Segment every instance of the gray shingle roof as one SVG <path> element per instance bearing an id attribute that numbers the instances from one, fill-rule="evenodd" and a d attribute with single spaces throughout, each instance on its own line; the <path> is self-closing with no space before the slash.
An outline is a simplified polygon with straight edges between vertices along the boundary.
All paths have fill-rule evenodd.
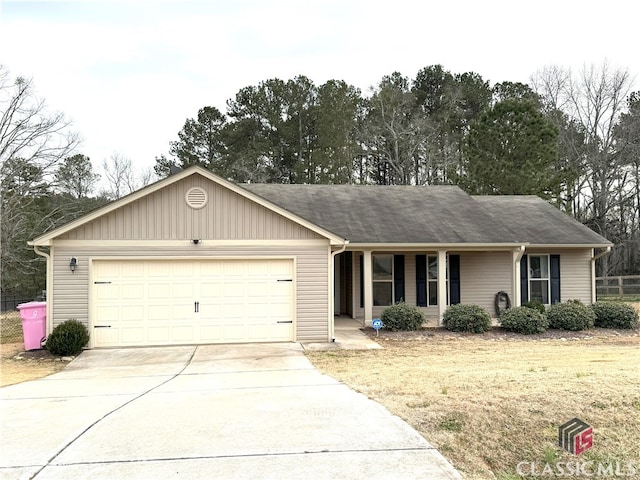
<path id="1" fill-rule="evenodd" d="M 354 243 L 424 243 L 428 244 L 477 243 L 517 243 L 521 237 L 507 227 L 495 222 L 491 215 L 471 197 L 455 186 L 389 186 L 270 184 L 247 184 L 242 187 L 299 216 Z"/>
<path id="2" fill-rule="evenodd" d="M 455 186 L 390 186 L 354 185 L 250 184 L 242 184 L 243 188 L 353 243 L 461 244 L 522 243 L 557 245 L 611 245 L 607 240 L 538 197 L 532 196 L 470 196 Z"/>
<path id="3" fill-rule="evenodd" d="M 485 208 L 494 217 L 494 223 L 504 222 L 513 230 L 517 232 L 522 240 L 534 245 L 576 245 L 607 246 L 613 244 L 606 239 L 589 228 L 537 196 L 523 195 L 521 196 L 473 196 L 472 198 Z"/>

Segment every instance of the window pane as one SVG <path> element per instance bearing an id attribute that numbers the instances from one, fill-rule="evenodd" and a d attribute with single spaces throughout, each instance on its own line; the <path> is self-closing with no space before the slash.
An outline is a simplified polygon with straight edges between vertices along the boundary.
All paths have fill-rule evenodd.
<path id="1" fill-rule="evenodd" d="M 548 279 L 548 256 L 529 256 L 529 274 L 530 278 L 537 278 Z"/>
<path id="2" fill-rule="evenodd" d="M 374 282 L 373 285 L 373 302 L 374 306 L 388 306 L 392 304 L 392 282 Z"/>
<path id="3" fill-rule="evenodd" d="M 437 305 L 438 294 L 437 283 L 438 282 L 433 281 L 429 281 L 428 284 L 428 305 Z"/>
<path id="4" fill-rule="evenodd" d="M 376 255 L 372 257 L 373 267 L 373 280 L 392 280 L 393 264 L 393 255 Z"/>
<path id="5" fill-rule="evenodd" d="M 530 283 L 530 301 L 538 301 L 544 304 L 549 304 L 548 297 L 548 280 L 532 280 Z"/>
<path id="6" fill-rule="evenodd" d="M 548 279 L 549 278 L 548 257 L 546 256 L 541 256 L 540 259 L 540 278 Z"/>
<path id="7" fill-rule="evenodd" d="M 427 257 L 428 267 L 428 279 L 433 280 L 438 278 L 438 266 L 437 257 L 435 256 L 429 256 Z"/>

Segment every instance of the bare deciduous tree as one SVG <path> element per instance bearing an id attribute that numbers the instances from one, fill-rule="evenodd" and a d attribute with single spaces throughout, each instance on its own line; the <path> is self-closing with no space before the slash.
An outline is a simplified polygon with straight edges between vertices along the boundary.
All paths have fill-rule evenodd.
<path id="1" fill-rule="evenodd" d="M 137 174 L 130 159 L 116 152 L 111 155 L 110 160 L 104 159 L 102 165 L 104 172 L 104 177 L 107 183 L 107 188 L 101 194 L 113 200 L 114 200 L 131 193 L 154 181 L 157 177 L 152 168 L 147 169 Z"/>
<path id="2" fill-rule="evenodd" d="M 32 81 L 21 77 L 11 80 L 8 71 L 0 64 L 0 165 L 9 159 L 20 158 L 33 165 L 37 165 L 46 174 L 50 174 L 52 169 L 63 159 L 71 154 L 78 144 L 79 139 L 77 134 L 69 130 L 71 123 L 61 112 L 49 113 L 44 100 L 38 99 L 33 91 Z"/>

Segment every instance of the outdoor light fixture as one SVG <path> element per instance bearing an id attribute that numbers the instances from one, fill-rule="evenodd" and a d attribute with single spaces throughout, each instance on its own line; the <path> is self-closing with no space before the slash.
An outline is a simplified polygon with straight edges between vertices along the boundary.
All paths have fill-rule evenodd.
<path id="1" fill-rule="evenodd" d="M 76 257 L 72 257 L 70 260 L 69 267 L 72 273 L 75 272 L 78 262 Z"/>
<path id="2" fill-rule="evenodd" d="M 199 239 L 192 239 L 191 241 L 194 245 L 198 245 L 200 241 Z"/>

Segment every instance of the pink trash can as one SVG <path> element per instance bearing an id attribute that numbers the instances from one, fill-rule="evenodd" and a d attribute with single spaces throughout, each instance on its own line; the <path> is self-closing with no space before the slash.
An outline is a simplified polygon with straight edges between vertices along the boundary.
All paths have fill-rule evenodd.
<path id="1" fill-rule="evenodd" d="M 25 351 L 31 350 L 42 349 L 41 344 L 46 336 L 46 302 L 38 302 L 34 301 L 32 302 L 24 303 L 17 306 L 22 320 L 24 343 Z"/>

